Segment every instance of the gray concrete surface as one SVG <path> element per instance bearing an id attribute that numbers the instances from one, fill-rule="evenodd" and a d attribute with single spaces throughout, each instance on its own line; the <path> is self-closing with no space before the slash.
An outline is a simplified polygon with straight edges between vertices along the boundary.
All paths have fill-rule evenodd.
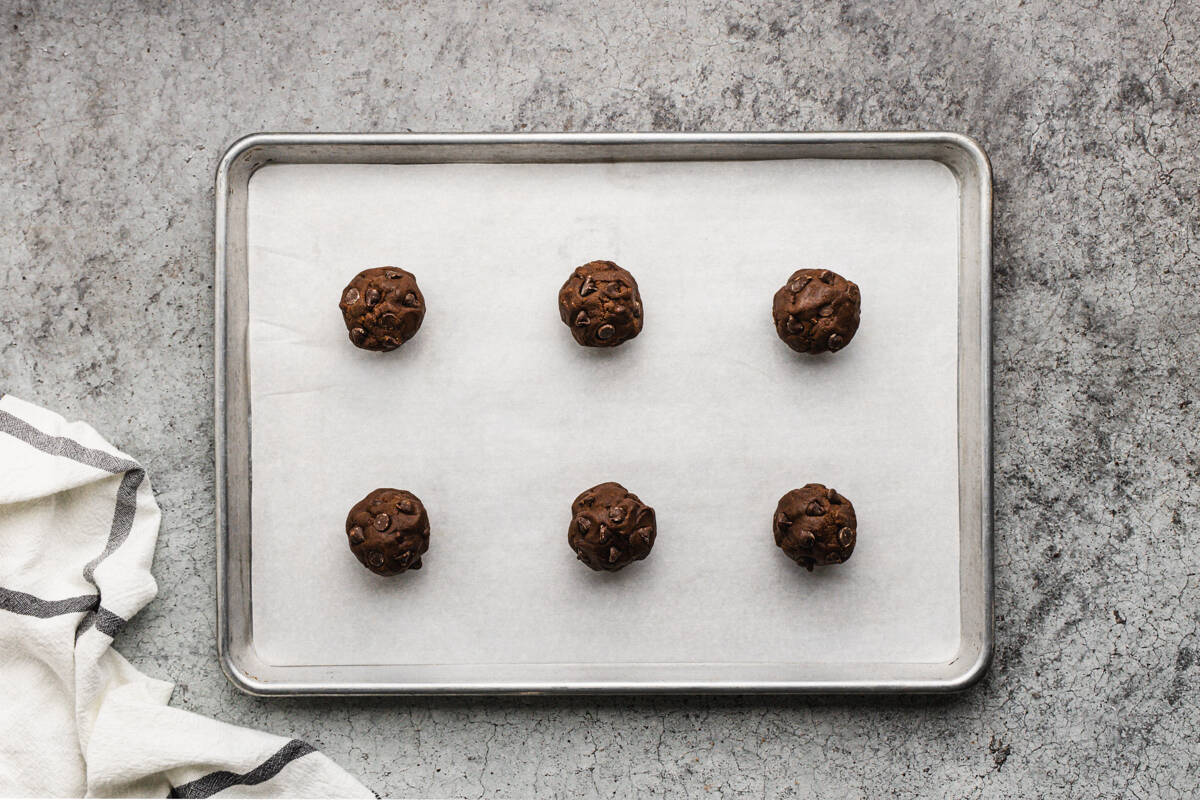
<path id="1" fill-rule="evenodd" d="M 928 2 L 583 4 L 546 0 L 444 3 L 64 3 L 3 0 L 0 4 L 0 325 L 0 385 L 9 392 L 90 422 L 148 465 L 165 515 L 156 562 L 161 594 L 121 636 L 117 646 L 143 670 L 177 681 L 176 706 L 307 739 L 384 795 L 734 796 L 1185 797 L 1200 785 L 1198 462 L 1199 261 L 1200 7 L 1191 2 Z M 260 130 L 782 130 L 898 128 L 963 130 L 985 144 L 996 169 L 995 318 L 996 659 L 989 677 L 962 696 L 931 698 L 731 698 L 256 700 L 237 694 L 218 671 L 215 655 L 212 426 L 212 178 L 221 150 L 242 133 Z"/>

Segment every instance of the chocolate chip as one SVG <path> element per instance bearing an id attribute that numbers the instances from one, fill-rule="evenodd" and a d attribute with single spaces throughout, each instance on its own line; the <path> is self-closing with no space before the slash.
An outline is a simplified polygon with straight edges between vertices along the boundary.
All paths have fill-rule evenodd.
<path id="1" fill-rule="evenodd" d="M 373 523 L 374 528 L 380 532 L 387 530 L 391 523 L 390 517 L 385 513 L 380 513 L 374 518 Z"/>
<path id="2" fill-rule="evenodd" d="M 625 288 L 620 281 L 615 281 L 608 284 L 605 288 L 605 293 L 609 296 L 615 298 L 620 296 Z"/>
<path id="3" fill-rule="evenodd" d="M 359 290 L 354 287 L 348 287 L 344 294 L 344 302 L 348 304 L 356 302 L 361 297 Z"/>
<path id="4" fill-rule="evenodd" d="M 365 536 L 362 527 L 358 526 L 353 526 L 349 532 L 349 539 L 351 543 L 355 545 L 362 544 L 365 540 Z"/>
<path id="5" fill-rule="evenodd" d="M 827 284 L 833 284 L 836 276 L 832 271 L 828 270 L 823 270 L 818 277 L 821 281 Z"/>
<path id="6" fill-rule="evenodd" d="M 412 563 L 409 567 L 410 570 L 418 570 L 422 568 L 422 562 L 419 557 L 417 560 Z"/>
<path id="7" fill-rule="evenodd" d="M 400 342 L 396 338 L 389 336 L 383 336 L 383 342 L 389 349 L 393 349 L 399 346 Z"/>
<path id="8" fill-rule="evenodd" d="M 804 331 L 804 322 L 798 315 L 789 315 L 786 322 L 786 328 L 791 333 L 800 333 Z"/>
<path id="9" fill-rule="evenodd" d="M 394 328 L 398 326 L 399 322 L 399 318 L 394 314 L 390 313 L 386 313 L 380 317 L 379 322 L 384 326 L 390 328 Z"/>
<path id="10" fill-rule="evenodd" d="M 841 503 L 841 499 L 837 492 L 834 489 L 830 488 L 827 491 L 827 497 L 831 503 L 839 504 Z"/>
<path id="11" fill-rule="evenodd" d="M 796 540 L 798 545 L 805 548 L 811 548 L 815 543 L 815 535 L 809 531 L 803 531 L 797 535 Z"/>
<path id="12" fill-rule="evenodd" d="M 418 299 L 414 292 L 409 292 L 403 297 L 402 303 L 405 307 L 414 308 L 418 306 Z"/>
<path id="13" fill-rule="evenodd" d="M 408 514 L 416 513 L 416 508 L 414 503 L 411 500 L 405 499 L 398 504 L 398 509 L 401 513 Z"/>
<path id="14" fill-rule="evenodd" d="M 596 332 L 597 338 L 601 340 L 608 340 L 615 334 L 615 328 L 610 324 L 604 324 Z"/>
<path id="15" fill-rule="evenodd" d="M 642 317 L 642 309 L 640 303 L 634 303 L 632 307 L 632 314 L 635 319 Z"/>
<path id="16" fill-rule="evenodd" d="M 367 289 L 365 296 L 365 302 L 368 307 L 374 307 L 379 301 L 381 297 L 381 294 L 378 289 L 372 287 Z"/>
<path id="17" fill-rule="evenodd" d="M 626 509 L 619 505 L 615 505 L 609 511 L 609 519 L 615 524 L 619 524 L 626 518 Z"/>
<path id="18" fill-rule="evenodd" d="M 847 547 L 851 545 L 855 538 L 855 533 L 850 527 L 844 527 L 839 531 L 838 538 L 843 547 Z"/>
<path id="19" fill-rule="evenodd" d="M 615 547 L 611 547 L 608 558 L 609 563 L 615 563 L 620 557 L 620 551 Z"/>
<path id="20" fill-rule="evenodd" d="M 388 279 L 397 280 L 403 277 L 400 273 L 396 272 L 388 272 L 386 276 Z"/>
<path id="21" fill-rule="evenodd" d="M 365 329 L 359 327 L 351 329 L 350 337 L 355 344 L 360 344 L 366 339 L 367 335 Z"/>
<path id="22" fill-rule="evenodd" d="M 809 283 L 810 278 L 806 276 L 805 277 L 797 278 L 789 283 L 788 289 L 793 293 L 798 293 Z"/>
<path id="23" fill-rule="evenodd" d="M 813 499 L 807 507 L 805 513 L 809 516 L 822 516 L 825 512 L 824 507 L 817 501 Z"/>
<path id="24" fill-rule="evenodd" d="M 831 305 L 825 305 L 820 308 L 819 313 L 820 317 L 830 317 L 833 313 L 833 309 Z"/>
<path id="25" fill-rule="evenodd" d="M 588 325 L 590 322 L 590 318 L 586 311 L 580 311 L 574 321 L 575 326 L 582 327 Z"/>
<path id="26" fill-rule="evenodd" d="M 583 515 L 576 518 L 576 527 L 581 534 L 587 534 L 592 527 L 593 523 L 589 518 Z"/>
<path id="27" fill-rule="evenodd" d="M 845 342 L 844 338 L 838 334 L 831 334 L 828 340 L 828 347 L 831 351 L 835 351 L 841 349 Z"/>
<path id="28" fill-rule="evenodd" d="M 613 309 L 613 315 L 623 315 L 626 311 L 625 306 L 621 305 L 616 305 Z"/>
<path id="29" fill-rule="evenodd" d="M 792 521 L 783 511 L 778 511 L 775 517 L 775 523 L 778 527 L 783 528 L 789 527 L 792 525 Z"/>
<path id="30" fill-rule="evenodd" d="M 372 551 L 367 554 L 367 562 L 373 567 L 378 568 L 383 566 L 385 558 L 381 552 L 377 551 Z"/>
<path id="31" fill-rule="evenodd" d="M 649 527 L 644 527 L 638 529 L 635 533 L 636 536 L 642 540 L 643 544 L 649 545 L 652 537 L 652 529 Z"/>
<path id="32" fill-rule="evenodd" d="M 596 291 L 596 287 L 591 277 L 590 276 L 584 278 L 579 291 L 580 296 L 583 297 L 587 296 Z"/>

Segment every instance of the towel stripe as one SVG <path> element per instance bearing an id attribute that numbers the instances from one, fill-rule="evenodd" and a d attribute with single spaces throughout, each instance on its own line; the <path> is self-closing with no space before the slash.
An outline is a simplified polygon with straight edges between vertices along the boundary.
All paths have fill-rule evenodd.
<path id="1" fill-rule="evenodd" d="M 80 596 L 58 600 L 44 600 L 33 595 L 0 587 L 0 609 L 22 615 L 45 619 L 71 613 L 84 612 L 91 612 L 99 607 L 99 595 Z"/>
<path id="2" fill-rule="evenodd" d="M 260 765 L 245 773 L 239 774 L 223 770 L 210 773 L 200 778 L 177 787 L 173 787 L 168 797 L 173 798 L 208 798 L 228 788 L 239 785 L 254 785 L 262 783 L 274 777 L 288 764 L 301 757 L 316 751 L 312 746 L 305 742 L 293 739 Z"/>
<path id="3" fill-rule="evenodd" d="M 0 410 L 0 432 L 6 433 L 48 454 L 72 459 L 83 464 L 115 474 L 138 469 L 138 465 L 131 461 L 119 458 L 104 451 L 86 447 L 69 438 L 49 435 L 35 428 L 25 421 L 6 411 Z"/>
<path id="4" fill-rule="evenodd" d="M 88 612 L 80 621 L 76 629 L 75 637 L 76 643 L 81 635 L 93 628 L 113 638 L 117 635 L 126 624 L 126 620 L 107 609 L 97 605 L 94 610 Z"/>
<path id="5" fill-rule="evenodd" d="M 0 432 L 6 433 L 47 454 L 66 458 L 114 474 L 124 474 L 117 492 L 115 509 L 109 535 L 103 552 L 84 566 L 83 577 L 95 586 L 94 573 L 97 566 L 112 554 L 129 537 L 137 509 L 137 492 L 145 478 L 145 471 L 136 462 L 118 457 L 104 451 L 87 447 L 67 437 L 49 435 L 9 412 L 0 410 Z M 89 612 L 76 629 L 76 639 L 93 625 L 103 633 L 113 636 L 127 623 L 123 618 L 99 606 L 99 596 L 88 608 Z"/>
<path id="6" fill-rule="evenodd" d="M 72 613 L 86 612 L 76 627 L 75 640 L 93 626 L 102 633 L 114 638 L 128 621 L 100 605 L 100 597 L 96 595 L 88 595 L 56 600 L 46 600 L 30 594 L 0 587 L 0 610 L 31 617 L 46 619 Z"/>
<path id="7" fill-rule="evenodd" d="M 135 465 L 125 473 L 117 493 L 116 506 L 108 540 L 104 551 L 84 567 L 83 574 L 86 580 L 94 584 L 94 569 L 125 541 L 131 531 L 137 504 L 137 491 L 145 476 L 145 471 Z"/>
<path id="8" fill-rule="evenodd" d="M 126 620 L 117 615 L 105 608 L 99 607 L 96 612 L 95 623 L 95 628 L 110 637 L 115 637 L 126 624 Z"/>

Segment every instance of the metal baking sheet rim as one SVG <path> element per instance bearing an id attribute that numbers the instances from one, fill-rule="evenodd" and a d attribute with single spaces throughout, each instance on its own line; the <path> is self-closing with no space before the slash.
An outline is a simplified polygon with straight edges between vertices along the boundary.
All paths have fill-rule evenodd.
<path id="1" fill-rule="evenodd" d="M 215 437 L 217 560 L 217 641 L 220 666 L 234 687 L 252 695 L 482 694 L 861 693 L 954 692 L 971 687 L 988 671 L 993 650 L 990 277 L 992 197 L 991 166 L 983 149 L 971 137 L 951 132 L 824 132 L 816 133 L 617 133 L 423 134 L 258 133 L 241 138 L 226 149 L 216 173 L 215 288 Z M 455 677 L 449 665 L 442 680 L 396 680 L 396 672 L 422 665 L 280 667 L 257 663 L 251 628 L 249 505 L 250 501 L 249 398 L 246 382 L 246 203 L 250 176 L 266 163 L 608 162 L 612 161 L 792 159 L 800 158 L 932 159 L 946 165 L 959 180 L 960 211 L 958 403 L 961 617 L 963 626 L 960 651 L 945 664 L 840 664 L 838 677 L 811 677 L 804 664 L 608 664 L 622 678 L 553 678 L 554 670 L 568 665 L 486 665 L 497 673 L 494 679 Z M 722 680 L 716 673 L 733 670 L 742 676 Z M 526 677 L 500 677 L 505 670 L 521 672 Z M 354 670 L 356 680 L 335 673 Z"/>

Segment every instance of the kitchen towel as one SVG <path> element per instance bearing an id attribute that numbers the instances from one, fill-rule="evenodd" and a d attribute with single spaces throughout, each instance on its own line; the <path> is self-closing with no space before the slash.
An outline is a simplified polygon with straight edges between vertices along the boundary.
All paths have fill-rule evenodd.
<path id="1" fill-rule="evenodd" d="M 112 648 L 113 637 L 158 591 L 150 570 L 161 517 L 146 473 L 133 459 L 109 445 L 94 429 L 8 395 L 0 394 L 0 795 L 122 797 L 308 797 L 374 797 L 372 792 L 307 743 L 233 726 L 167 706 L 174 685 L 143 675 Z"/>

